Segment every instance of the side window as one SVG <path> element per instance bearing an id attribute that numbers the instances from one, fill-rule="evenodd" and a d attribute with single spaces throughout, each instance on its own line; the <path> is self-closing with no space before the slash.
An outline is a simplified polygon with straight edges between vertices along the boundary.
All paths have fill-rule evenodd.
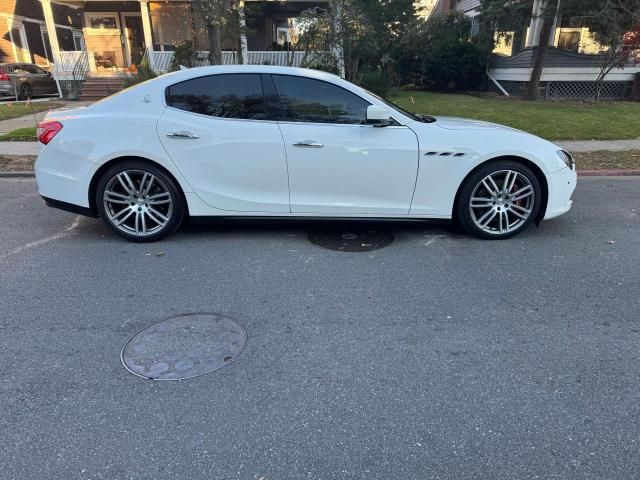
<path id="1" fill-rule="evenodd" d="M 260 74 L 219 74 L 187 80 L 170 86 L 166 90 L 166 100 L 168 106 L 190 112 L 224 118 L 253 119 L 259 120 L 266 118 L 264 101 Z"/>
<path id="2" fill-rule="evenodd" d="M 34 65 L 22 65 L 21 68 L 26 72 L 30 74 L 40 74 L 42 73 L 38 67 Z"/>
<path id="3" fill-rule="evenodd" d="M 324 81 L 300 77 L 281 75 L 272 75 L 280 100 L 282 108 L 282 119 L 287 121 L 321 123 L 350 124 L 364 124 L 366 119 L 366 110 L 370 103 L 343 88 Z"/>

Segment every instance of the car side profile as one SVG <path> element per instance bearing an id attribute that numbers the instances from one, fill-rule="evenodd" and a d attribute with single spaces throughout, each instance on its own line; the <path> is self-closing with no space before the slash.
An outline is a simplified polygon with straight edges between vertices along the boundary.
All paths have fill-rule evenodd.
<path id="1" fill-rule="evenodd" d="M 0 65 L 0 97 L 14 97 L 20 100 L 25 100 L 39 96 L 46 96 L 59 95 L 58 87 L 56 82 L 51 73 L 32 63 L 6 63 Z"/>
<path id="2" fill-rule="evenodd" d="M 136 242 L 156 241 L 175 231 L 187 217 L 216 217 L 453 219 L 471 234 L 486 239 L 510 238 L 533 223 L 568 212 L 576 182 L 575 164 L 569 154 L 553 144 L 524 132 L 485 122 L 452 118 L 414 115 L 335 75 L 313 70 L 285 67 L 236 65 L 194 68 L 171 73 L 128 89 L 85 108 L 49 113 L 39 128 L 40 151 L 34 168 L 40 194 L 48 205 L 103 219 L 116 234 Z"/>

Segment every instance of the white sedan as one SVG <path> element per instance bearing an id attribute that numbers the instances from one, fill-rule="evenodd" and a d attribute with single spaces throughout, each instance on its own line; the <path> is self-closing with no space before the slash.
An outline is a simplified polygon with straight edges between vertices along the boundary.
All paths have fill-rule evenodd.
<path id="1" fill-rule="evenodd" d="M 408 219 L 453 219 L 469 233 L 483 238 L 498 239 L 512 237 L 532 223 L 568 212 L 577 177 L 572 157 L 554 144 L 524 132 L 486 122 L 415 115 L 337 76 L 313 70 L 266 66 L 217 66 L 190 69 L 168 74 L 126 90 L 86 108 L 50 113 L 38 128 L 40 150 L 35 169 L 39 191 L 48 205 L 103 219 L 112 230 L 128 240 L 142 242 L 158 240 L 175 231 L 189 217 L 359 218 Z"/>

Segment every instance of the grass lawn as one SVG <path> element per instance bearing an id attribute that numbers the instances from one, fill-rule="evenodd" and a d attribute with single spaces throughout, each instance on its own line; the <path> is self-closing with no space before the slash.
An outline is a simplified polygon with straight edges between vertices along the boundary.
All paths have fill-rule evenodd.
<path id="1" fill-rule="evenodd" d="M 23 102 L 18 103 L 14 102 L 9 103 L 4 103 L 0 104 L 0 121 L 24 116 L 39 112 L 57 108 L 62 105 L 54 102 L 36 102 L 29 105 Z"/>
<path id="2" fill-rule="evenodd" d="M 427 92 L 416 90 L 395 89 L 390 92 L 388 98 L 410 111 L 423 114 L 471 118 L 499 123 L 529 132 L 549 140 L 593 140 L 632 139 L 640 138 L 640 102 L 558 102 L 544 101 L 533 102 L 507 97 L 481 97 L 459 94 L 447 94 Z M 411 103 L 411 96 L 416 104 Z"/>
<path id="3" fill-rule="evenodd" d="M 0 135 L 0 141 L 37 141 L 36 132 L 36 127 L 30 127 L 28 128 L 20 128 L 3 135 Z"/>

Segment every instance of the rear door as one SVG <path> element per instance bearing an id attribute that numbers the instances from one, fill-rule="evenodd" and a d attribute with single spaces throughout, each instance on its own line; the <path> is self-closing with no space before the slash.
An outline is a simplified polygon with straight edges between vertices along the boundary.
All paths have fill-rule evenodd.
<path id="1" fill-rule="evenodd" d="M 221 74 L 199 77 L 175 84 L 166 89 L 167 108 L 158 123 L 158 133 L 162 143 L 174 162 L 202 200 L 215 208 L 228 211 L 290 213 L 286 157 L 282 138 L 277 122 L 267 118 L 260 74 L 243 73 L 239 74 Z"/>

